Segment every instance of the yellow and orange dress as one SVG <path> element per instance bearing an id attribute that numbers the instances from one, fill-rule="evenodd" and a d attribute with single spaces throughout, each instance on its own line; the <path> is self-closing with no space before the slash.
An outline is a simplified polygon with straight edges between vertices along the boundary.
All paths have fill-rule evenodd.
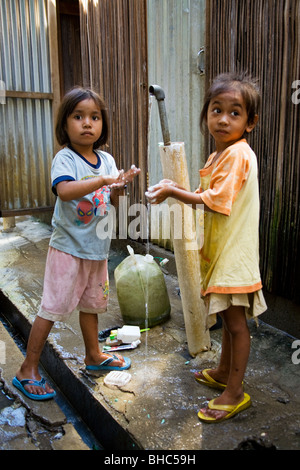
<path id="1" fill-rule="evenodd" d="M 209 316 L 208 327 L 215 323 L 215 314 L 224 311 L 231 305 L 244 305 L 247 317 L 256 317 L 265 311 L 267 307 L 262 292 L 262 285 L 259 266 L 259 194 L 257 170 L 257 159 L 255 154 L 244 138 L 224 150 L 220 156 L 214 162 L 215 153 L 211 154 L 205 166 L 200 172 L 200 191 L 203 202 L 214 212 L 205 211 L 204 224 L 204 241 L 201 250 L 201 294 L 204 298 L 207 306 Z"/>

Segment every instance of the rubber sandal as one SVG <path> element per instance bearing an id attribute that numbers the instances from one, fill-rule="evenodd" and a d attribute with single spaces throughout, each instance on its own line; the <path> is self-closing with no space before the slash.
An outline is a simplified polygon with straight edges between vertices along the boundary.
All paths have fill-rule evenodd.
<path id="1" fill-rule="evenodd" d="M 128 357 L 123 357 L 124 362 L 125 362 L 124 366 L 120 367 L 121 366 L 110 366 L 111 362 L 115 360 L 120 360 L 118 356 L 109 354 L 110 353 L 107 353 L 110 357 L 103 361 L 101 364 L 97 365 L 87 365 L 86 368 L 87 371 L 107 371 L 124 370 L 129 369 L 131 365 L 131 361 Z"/>
<path id="2" fill-rule="evenodd" d="M 208 371 L 211 369 L 205 369 L 201 371 L 201 372 L 204 377 L 205 378 L 197 378 L 195 375 L 195 380 L 199 383 L 210 387 L 216 389 L 223 390 L 225 389 L 227 385 L 214 380 L 208 373 Z"/>
<path id="3" fill-rule="evenodd" d="M 25 387 L 28 384 L 35 386 L 41 387 L 45 389 L 46 381 L 43 377 L 40 381 L 39 381 L 31 379 L 24 379 L 19 381 L 15 376 L 12 381 L 12 384 L 27 397 L 33 400 L 39 401 L 48 400 L 53 398 L 56 396 L 56 392 L 47 393 L 42 395 L 34 394 L 31 393 L 26 390 Z"/>
<path id="4" fill-rule="evenodd" d="M 198 416 L 201 421 L 208 423 L 218 423 L 231 418 L 237 414 L 251 406 L 251 400 L 250 396 L 246 393 L 244 393 L 244 398 L 242 402 L 237 405 L 228 405 L 216 404 L 214 403 L 215 399 L 209 401 L 208 408 L 212 410 L 225 411 L 227 412 L 227 415 L 222 418 L 218 419 L 208 416 L 204 415 L 201 411 L 198 412 Z"/>

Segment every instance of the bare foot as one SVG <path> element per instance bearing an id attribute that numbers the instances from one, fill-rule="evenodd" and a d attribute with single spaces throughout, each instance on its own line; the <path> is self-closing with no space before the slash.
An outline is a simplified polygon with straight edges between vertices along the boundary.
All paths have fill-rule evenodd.
<path id="1" fill-rule="evenodd" d="M 28 392 L 32 394 L 39 395 L 44 395 L 49 393 L 53 393 L 54 391 L 47 382 L 41 386 L 33 385 L 32 386 L 30 382 L 24 386 L 24 389 Z M 30 380 L 34 385 L 34 381 L 41 382 L 42 378 L 38 372 L 29 371 L 27 372 L 21 369 L 17 372 L 16 376 L 19 381 L 26 380 Z"/>
<path id="2" fill-rule="evenodd" d="M 236 398 L 234 398 L 230 396 L 226 393 L 224 391 L 224 393 L 215 399 L 214 400 L 214 405 L 229 405 L 236 406 L 241 403 L 244 399 L 244 394 L 238 396 L 240 397 Z M 201 412 L 204 416 L 213 418 L 216 420 L 220 420 L 226 416 L 229 412 L 221 410 L 210 409 L 208 406 L 201 409 L 200 410 Z"/>
<path id="3" fill-rule="evenodd" d="M 213 379 L 213 380 L 222 384 L 226 384 L 228 379 L 228 377 L 222 376 L 218 373 L 217 369 L 211 369 L 207 370 L 208 375 Z M 201 379 L 205 381 L 207 380 L 205 376 L 203 375 L 202 371 L 198 371 L 194 373 L 195 380 L 196 379 Z"/>
<path id="4" fill-rule="evenodd" d="M 112 357 L 112 355 L 113 354 L 100 353 L 98 359 L 94 360 L 86 358 L 85 360 L 85 364 L 88 365 L 93 365 L 95 366 L 100 364 L 106 360 Z M 115 367 L 123 367 L 125 363 L 125 362 L 122 356 L 118 354 L 114 353 L 113 356 L 114 356 L 119 359 L 114 359 L 111 363 L 110 361 L 110 366 Z"/>

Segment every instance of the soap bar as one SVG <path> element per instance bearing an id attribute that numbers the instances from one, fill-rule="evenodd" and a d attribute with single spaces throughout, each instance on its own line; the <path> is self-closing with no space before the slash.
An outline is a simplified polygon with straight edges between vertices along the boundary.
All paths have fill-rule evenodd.
<path id="1" fill-rule="evenodd" d="M 107 375 L 105 376 L 104 381 L 105 385 L 106 385 L 111 388 L 120 387 L 121 387 L 127 384 L 131 379 L 131 374 L 123 371 L 112 371 Z"/>

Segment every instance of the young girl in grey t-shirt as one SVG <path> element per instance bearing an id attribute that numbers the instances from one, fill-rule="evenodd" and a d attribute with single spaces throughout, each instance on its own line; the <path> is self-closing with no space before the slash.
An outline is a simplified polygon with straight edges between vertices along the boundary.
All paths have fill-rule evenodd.
<path id="1" fill-rule="evenodd" d="M 109 214 L 110 205 L 117 205 L 119 197 L 123 192 L 125 185 L 133 180 L 140 170 L 134 167 L 126 173 L 118 171 L 114 160 L 110 154 L 97 150 L 108 141 L 108 118 L 104 102 L 96 93 L 88 89 L 76 87 L 67 93 L 61 104 L 57 118 L 56 135 L 59 144 L 65 147 L 54 157 L 51 173 L 52 188 L 57 197 L 52 223 L 53 230 L 46 262 L 43 296 L 40 308 L 32 327 L 28 343 L 26 357 L 12 382 L 23 394 L 32 399 L 43 400 L 55 397 L 55 392 L 39 374 L 38 367 L 40 356 L 45 342 L 55 321 L 66 321 L 73 311 L 79 310 L 81 328 L 86 350 L 85 362 L 87 370 L 121 370 L 130 368 L 130 359 L 117 355 L 111 355 L 100 351 L 98 340 L 98 319 L 97 314 L 106 311 L 108 296 L 108 284 L 107 259 L 110 242 L 109 237 L 101 237 L 97 231 L 97 223 Z"/>

